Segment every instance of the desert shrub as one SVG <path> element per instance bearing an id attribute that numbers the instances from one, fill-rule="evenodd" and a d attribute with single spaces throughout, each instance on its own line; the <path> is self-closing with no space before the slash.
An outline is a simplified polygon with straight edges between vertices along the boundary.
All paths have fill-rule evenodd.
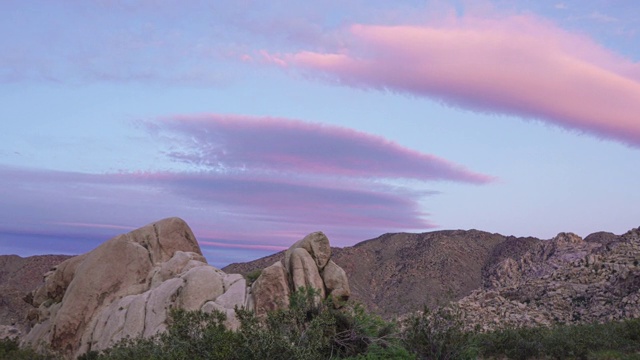
<path id="1" fill-rule="evenodd" d="M 0 340 L 0 360 L 52 360 L 59 359 L 55 355 L 47 353 L 42 354 L 28 348 L 20 348 L 18 338 L 5 338 Z"/>
<path id="2" fill-rule="evenodd" d="M 514 359 L 521 360 L 533 358 L 540 358 L 544 352 L 542 339 L 547 336 L 548 329 L 543 327 L 531 328 L 505 329 L 476 335 L 476 344 L 484 356 L 494 357 L 499 358 L 504 356 L 510 359 Z"/>
<path id="3" fill-rule="evenodd" d="M 167 331 L 149 339 L 125 339 L 111 348 L 100 353 L 91 352 L 84 355 L 80 360 L 169 359 L 294 359 L 309 360 L 335 358 L 370 359 L 413 359 L 412 355 L 402 348 L 393 325 L 367 313 L 361 305 L 348 304 L 347 308 L 335 309 L 330 300 L 320 302 L 317 291 L 303 288 L 291 295 L 289 308 L 270 312 L 264 317 L 258 317 L 253 312 L 237 309 L 236 313 L 241 325 L 237 332 L 224 328 L 225 314 L 215 312 L 211 314 L 196 311 L 172 310 Z"/>
<path id="4" fill-rule="evenodd" d="M 331 299 L 320 302 L 316 290 L 303 288 L 291 295 L 289 308 L 270 312 L 262 322 L 249 312 L 237 311 L 242 324 L 239 333 L 244 343 L 242 359 L 282 358 L 291 359 L 320 359 L 363 356 L 374 351 L 380 353 L 397 348 L 398 341 L 391 335 L 393 325 L 367 313 L 361 305 L 348 304 L 344 309 L 333 309 Z"/>
<path id="5" fill-rule="evenodd" d="M 247 286 L 249 286 L 254 282 L 255 282 L 262 272 L 262 269 L 256 269 L 251 271 L 245 275 L 245 278 L 247 282 Z"/>
<path id="6" fill-rule="evenodd" d="M 225 315 L 220 312 L 207 313 L 198 311 L 187 311 L 180 309 L 174 309 L 170 314 L 170 319 L 167 331 L 150 338 L 126 339 L 99 354 L 95 352 L 86 353 L 80 360 L 105 359 L 116 360 L 137 359 L 234 359 L 235 347 L 239 346 L 239 338 L 237 334 L 224 327 Z"/>
<path id="7" fill-rule="evenodd" d="M 476 339 L 480 352 L 483 356 L 496 358 L 505 357 L 512 359 L 537 359 L 541 358 L 556 359 L 631 359 L 640 357 L 640 319 L 631 319 L 620 322 L 615 322 L 572 325 L 559 325 L 549 328 L 543 327 L 511 329 L 502 330 L 476 335 Z"/>
<path id="8" fill-rule="evenodd" d="M 462 319 L 458 311 L 454 308 L 446 308 L 440 307 L 433 311 L 424 305 L 424 310 L 420 313 L 415 314 L 411 316 L 406 320 L 403 335 L 403 342 L 407 349 L 415 354 L 421 359 L 472 359 L 476 358 L 477 351 L 474 339 L 473 334 L 464 330 Z"/>

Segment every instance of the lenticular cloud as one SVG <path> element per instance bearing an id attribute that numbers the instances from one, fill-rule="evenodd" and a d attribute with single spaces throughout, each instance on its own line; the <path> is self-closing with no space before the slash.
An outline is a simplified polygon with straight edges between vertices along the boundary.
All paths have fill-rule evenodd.
<path id="1" fill-rule="evenodd" d="M 293 67 L 334 77 L 349 86 L 392 90 L 438 99 L 454 105 L 475 110 L 509 114 L 529 118 L 539 119 L 565 128 L 619 141 L 640 148 L 640 64 L 625 59 L 601 47 L 588 38 L 567 32 L 550 23 L 528 16 L 514 16 L 501 19 L 460 18 L 433 25 L 411 26 L 388 26 L 352 25 L 342 35 L 350 45 L 338 51 L 324 53 L 304 51 L 284 55 L 270 54 L 265 59 L 281 66 Z"/>
<path id="2" fill-rule="evenodd" d="M 182 148 L 168 153 L 176 160 L 203 166 L 210 169 L 244 169 L 252 172 L 289 173 L 335 177 L 336 176 L 364 178 L 398 179 L 403 178 L 423 181 L 440 180 L 484 184 L 493 179 L 489 176 L 473 172 L 439 157 L 411 150 L 380 137 L 341 127 L 316 124 L 280 118 L 263 118 L 213 114 L 198 116 L 179 116 L 154 122 L 150 125 L 182 139 Z"/>

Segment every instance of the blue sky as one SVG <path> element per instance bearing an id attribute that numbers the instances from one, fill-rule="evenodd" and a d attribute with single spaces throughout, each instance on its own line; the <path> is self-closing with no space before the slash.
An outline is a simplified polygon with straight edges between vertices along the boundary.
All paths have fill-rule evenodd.
<path id="1" fill-rule="evenodd" d="M 0 47 L 0 254 L 82 253 L 111 237 L 165 217 L 180 216 L 191 225 L 209 262 L 217 266 L 267 255 L 318 229 L 326 232 L 334 245 L 345 246 L 389 232 L 473 228 L 510 235 L 550 238 L 564 230 L 584 236 L 599 230 L 621 233 L 638 225 L 640 132 L 640 5 L 635 1 L 334 1 L 313 2 L 111 1 L 69 1 L 8 1 L 0 4 Z"/>

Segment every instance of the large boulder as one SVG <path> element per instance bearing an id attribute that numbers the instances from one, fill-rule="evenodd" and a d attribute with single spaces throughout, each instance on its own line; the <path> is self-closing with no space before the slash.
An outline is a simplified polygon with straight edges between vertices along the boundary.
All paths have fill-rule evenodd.
<path id="1" fill-rule="evenodd" d="M 269 311 L 287 307 L 289 303 L 289 296 L 291 291 L 295 291 L 301 288 L 311 288 L 315 290 L 319 301 L 330 295 L 334 300 L 334 305 L 338 307 L 351 296 L 348 280 L 345 271 L 331 260 L 331 249 L 329 241 L 325 234 L 321 232 L 314 232 L 293 244 L 285 253 L 285 258 L 262 270 L 261 274 L 254 283 L 251 289 L 253 303 L 251 304 L 257 314 L 263 314 Z"/>
<path id="2" fill-rule="evenodd" d="M 252 306 L 257 314 L 261 315 L 271 311 L 289 306 L 290 287 L 287 272 L 281 262 L 277 262 L 272 265 L 262 270 L 261 274 L 252 285 L 251 293 L 253 301 Z"/>
<path id="3" fill-rule="evenodd" d="M 323 300 L 325 297 L 325 286 L 318 267 L 310 254 L 303 248 L 295 248 L 291 253 L 289 263 L 289 269 L 291 276 L 291 281 L 292 289 L 295 291 L 301 288 L 313 288 Z"/>
<path id="4" fill-rule="evenodd" d="M 332 260 L 330 260 L 323 270 L 322 277 L 328 296 L 331 296 L 335 304 L 348 300 L 351 294 L 347 277 L 346 272 Z"/>
<path id="5" fill-rule="evenodd" d="M 284 265 L 288 270 L 290 267 L 290 258 L 294 251 L 299 248 L 306 250 L 314 260 L 319 270 L 322 270 L 331 257 L 331 249 L 329 240 L 323 232 L 318 231 L 310 234 L 293 244 L 285 253 Z"/>
<path id="6" fill-rule="evenodd" d="M 207 264 L 192 231 L 183 220 L 176 218 L 165 219 L 111 239 L 90 252 L 67 260 L 46 274 L 45 283 L 32 293 L 32 305 L 37 308 L 32 317 L 34 322 L 31 330 L 22 340 L 23 344 L 37 347 L 46 346 L 68 356 L 76 356 L 90 350 L 101 350 L 126 337 L 151 336 L 166 329 L 168 312 L 177 307 L 189 310 L 202 310 L 206 304 L 220 298 L 218 309 L 222 311 L 244 306 L 246 301 L 246 283 L 236 275 L 229 275 Z M 233 288 L 233 295 L 223 296 L 226 291 Z"/>

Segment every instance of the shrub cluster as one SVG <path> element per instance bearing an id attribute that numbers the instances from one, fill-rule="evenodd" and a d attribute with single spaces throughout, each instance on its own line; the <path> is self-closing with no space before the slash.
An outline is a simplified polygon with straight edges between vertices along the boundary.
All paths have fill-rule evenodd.
<path id="1" fill-rule="evenodd" d="M 310 289 L 302 289 L 292 295 L 289 308 L 271 312 L 264 317 L 258 317 L 252 312 L 236 309 L 241 325 L 237 331 L 228 330 L 224 325 L 225 315 L 219 312 L 209 313 L 194 311 L 172 310 L 168 330 L 151 338 L 125 339 L 109 349 L 100 352 L 92 351 L 80 356 L 80 360 L 177 359 L 310 359 L 358 359 L 363 360 L 386 359 L 589 359 L 597 360 L 612 359 L 640 359 L 640 319 L 601 324 L 509 329 L 484 333 L 477 331 L 465 331 L 460 314 L 453 308 L 442 308 L 432 311 L 425 307 L 424 311 L 411 316 L 398 325 L 367 313 L 362 305 L 348 303 L 341 309 L 335 309 L 330 299 L 325 302 L 318 301 L 317 293 Z M 55 356 L 38 354 L 29 349 L 20 349 L 16 339 L 0 339 L 0 359 L 19 359 L 54 360 Z"/>
<path id="2" fill-rule="evenodd" d="M 20 348 L 19 341 L 16 337 L 0 339 L 0 360 L 54 360 L 58 358 L 55 355 L 48 353 L 43 354 L 39 353 L 32 349 L 26 348 L 28 349 Z"/>
<path id="3" fill-rule="evenodd" d="M 81 356 L 81 360 L 167 359 L 243 359 L 310 359 L 348 358 L 357 359 L 414 359 L 412 355 L 402 347 L 393 324 L 366 313 L 361 305 L 348 305 L 339 310 L 334 308 L 330 299 L 322 303 L 313 289 L 301 289 L 291 295 L 290 308 L 271 312 L 264 318 L 257 317 L 253 312 L 235 309 L 241 325 L 237 331 L 230 331 L 224 327 L 225 315 L 218 312 L 208 313 L 173 310 L 167 332 L 148 339 L 127 339 L 102 352 L 90 352 Z"/>

